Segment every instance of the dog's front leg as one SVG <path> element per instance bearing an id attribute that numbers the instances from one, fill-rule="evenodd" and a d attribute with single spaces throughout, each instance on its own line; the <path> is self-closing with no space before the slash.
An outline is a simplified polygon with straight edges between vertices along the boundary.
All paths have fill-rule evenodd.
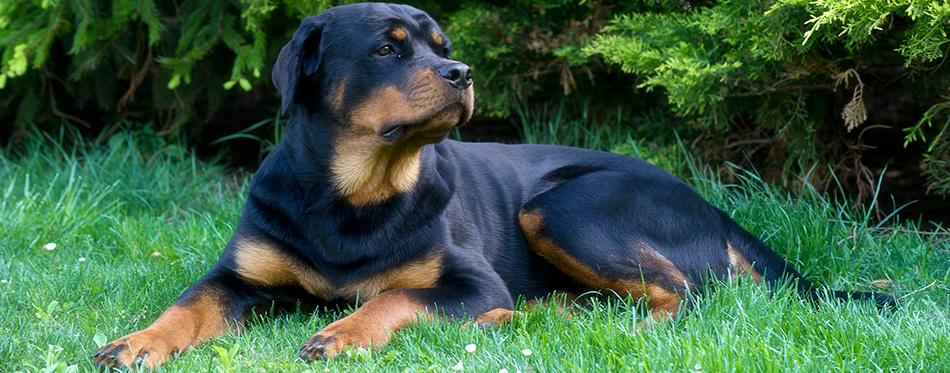
<path id="1" fill-rule="evenodd" d="M 433 306 L 424 304 L 421 300 L 427 293 L 435 289 L 394 289 L 377 295 L 365 303 L 352 314 L 328 325 L 309 339 L 300 350 L 300 357 L 305 360 L 311 360 L 319 358 L 332 358 L 348 346 L 373 347 L 377 348 L 388 343 L 391 333 L 403 327 L 417 323 L 419 319 L 428 320 L 433 318 L 436 310 L 428 310 Z"/>
<path id="2" fill-rule="evenodd" d="M 438 287 L 417 289 L 394 289 L 379 294 L 368 301 L 352 314 L 328 325 L 309 339 L 300 350 L 300 357 L 305 360 L 332 358 L 345 349 L 350 346 L 379 348 L 388 343 L 393 333 L 404 327 L 410 326 L 422 321 L 434 320 L 442 311 L 447 315 L 462 316 L 462 306 L 469 300 L 469 306 L 473 311 L 490 306 L 491 300 L 502 301 L 498 306 L 511 302 L 506 294 L 497 294 L 504 299 L 486 294 L 473 294 L 449 288 Z M 433 309 L 439 305 L 439 310 Z"/>
<path id="3" fill-rule="evenodd" d="M 250 307 L 242 307 L 249 298 L 245 296 L 239 296 L 228 284 L 233 286 L 239 280 L 221 272 L 213 271 L 188 288 L 173 305 L 164 311 L 157 320 L 145 329 L 119 338 L 105 345 L 93 355 L 93 362 L 101 371 L 118 367 L 133 368 L 142 367 L 153 369 L 165 363 L 171 356 L 232 330 L 238 331 L 245 315 L 239 311 Z"/>

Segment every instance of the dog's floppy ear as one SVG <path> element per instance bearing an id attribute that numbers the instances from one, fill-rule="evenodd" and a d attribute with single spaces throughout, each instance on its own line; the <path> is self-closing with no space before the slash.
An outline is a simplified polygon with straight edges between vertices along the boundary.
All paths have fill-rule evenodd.
<path id="1" fill-rule="evenodd" d="M 273 68 L 272 79 L 275 86 L 282 96 L 282 113 L 286 114 L 293 103 L 299 82 L 302 77 L 311 75 L 315 73 L 320 63 L 321 55 L 320 43 L 324 25 L 322 21 L 318 20 L 318 16 L 312 16 L 304 19 L 299 27 L 295 32 L 292 40 L 283 47 Z"/>

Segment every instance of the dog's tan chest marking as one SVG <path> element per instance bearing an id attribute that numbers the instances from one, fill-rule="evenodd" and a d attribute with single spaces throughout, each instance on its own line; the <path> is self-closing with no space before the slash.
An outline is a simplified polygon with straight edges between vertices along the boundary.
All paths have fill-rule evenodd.
<path id="1" fill-rule="evenodd" d="M 236 269 L 237 273 L 252 283 L 265 287 L 300 286 L 309 293 L 323 299 L 333 299 L 337 291 L 331 282 L 309 265 L 283 254 L 277 249 L 265 244 L 248 240 L 238 241 L 235 255 Z"/>
<path id="2" fill-rule="evenodd" d="M 325 300 L 341 299 L 352 302 L 369 300 L 378 294 L 387 290 L 403 288 L 422 288 L 435 287 L 441 274 L 443 260 L 441 254 L 433 254 L 421 259 L 389 268 L 365 278 L 348 283 L 335 285 L 311 266 L 282 254 L 277 250 L 267 245 L 247 240 L 238 243 L 235 259 L 237 273 L 250 282 L 263 287 L 299 286 L 311 294 Z"/>
<path id="3" fill-rule="evenodd" d="M 436 286 L 441 275 L 443 259 L 442 254 L 432 254 L 427 257 L 405 264 L 398 265 L 375 274 L 367 278 L 341 286 L 339 292 L 341 298 L 353 301 L 357 300 L 364 302 L 387 290 L 396 289 L 428 288 Z"/>

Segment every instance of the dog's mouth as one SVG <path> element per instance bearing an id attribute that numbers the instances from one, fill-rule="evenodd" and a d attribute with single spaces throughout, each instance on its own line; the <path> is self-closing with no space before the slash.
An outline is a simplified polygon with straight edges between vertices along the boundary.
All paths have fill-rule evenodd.
<path id="1" fill-rule="evenodd" d="M 471 109 L 459 102 L 454 102 L 447 105 L 432 115 L 420 121 L 390 123 L 382 126 L 378 133 L 379 137 L 388 142 L 393 143 L 404 140 L 415 139 L 425 143 L 432 143 L 440 141 L 455 127 L 464 124 L 471 116 Z"/>

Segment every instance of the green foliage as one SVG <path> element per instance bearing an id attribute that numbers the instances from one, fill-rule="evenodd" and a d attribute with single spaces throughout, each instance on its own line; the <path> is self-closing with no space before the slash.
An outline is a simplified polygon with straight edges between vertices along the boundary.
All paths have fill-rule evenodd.
<path id="1" fill-rule="evenodd" d="M 674 115 L 691 120 L 694 125 L 727 140 L 727 144 L 752 144 L 756 147 L 736 147 L 756 150 L 762 143 L 782 145 L 768 153 L 770 158 L 780 159 L 784 175 L 799 174 L 812 165 L 824 163 L 841 164 L 844 158 L 860 158 L 860 139 L 848 138 L 847 132 L 865 123 L 869 110 L 864 101 L 869 94 L 899 87 L 907 104 L 934 105 L 933 96 L 950 94 L 950 70 L 941 63 L 947 54 L 950 7 L 947 2 L 864 0 L 727 0 L 700 7 L 675 9 L 659 12 L 634 12 L 617 15 L 596 39 L 582 49 L 590 56 L 598 56 L 641 78 L 640 88 L 663 91 Z M 928 123 L 946 104 L 937 104 L 921 118 L 908 118 L 918 124 L 903 122 L 902 126 L 911 127 L 908 140 L 919 134 L 922 122 Z M 867 79 L 879 71 L 898 71 L 885 79 Z M 855 168 L 840 167 L 839 172 L 863 172 Z"/>
<path id="2" fill-rule="evenodd" d="M 5 1 L 0 4 L 0 88 L 8 94 L 7 109 L 0 109 L 0 117 L 15 114 L 17 127 L 23 130 L 28 122 L 55 128 L 59 123 L 55 117 L 92 128 L 91 123 L 72 113 L 81 112 L 94 116 L 105 116 L 107 123 L 132 118 L 143 120 L 159 119 L 161 132 L 173 138 L 180 134 L 200 135 L 200 122 L 212 116 L 232 96 L 241 95 L 227 91 L 238 85 L 245 92 L 257 88 L 269 92 L 268 97 L 276 97 L 268 82 L 269 63 L 297 24 L 296 20 L 314 14 L 340 2 L 317 1 L 225 0 L 199 1 L 144 0 L 81 1 L 33 0 L 29 1 Z"/>
<path id="3" fill-rule="evenodd" d="M 54 345 L 49 345 L 47 350 L 45 350 L 45 366 L 33 366 L 29 364 L 30 368 L 35 372 L 52 373 L 74 373 L 80 371 L 77 364 L 69 365 L 60 361 L 59 354 L 65 349 L 62 347 Z M 36 347 L 39 351 L 44 352 L 42 348 Z"/>
<path id="4" fill-rule="evenodd" d="M 752 161 L 771 180 L 793 185 L 791 177 L 818 164 L 834 164 L 834 171 L 813 173 L 816 185 L 836 173 L 844 179 L 864 180 L 869 171 L 861 164 L 862 134 L 879 123 L 906 130 L 907 141 L 927 138 L 932 148 L 947 135 L 946 97 L 950 97 L 950 64 L 945 64 L 950 46 L 950 4 L 944 0 L 774 0 L 672 1 L 559 0 L 496 2 L 419 0 L 412 2 L 434 15 L 455 44 L 455 58 L 473 65 L 479 105 L 485 115 L 518 119 L 519 113 L 557 108 L 563 123 L 581 126 L 580 131 L 601 131 L 594 122 L 635 129 L 636 136 L 671 145 L 674 131 L 697 140 L 692 146 L 709 161 Z M 236 137 L 264 137 L 261 125 L 253 132 L 232 130 L 276 116 L 277 95 L 268 82 L 271 63 L 302 17 L 351 0 L 213 0 L 209 1 L 137 0 L 31 0 L 0 2 L 0 120 L 13 123 L 21 136 L 31 124 L 53 131 L 64 121 L 98 130 L 128 120 L 154 123 L 155 132 L 170 139 L 183 135 L 190 141 L 209 141 L 221 136 L 203 137 L 204 125 L 214 122 Z M 933 172 L 935 186 L 950 183 Z M 928 161 L 934 171 L 943 163 Z M 899 117 L 884 124 L 878 119 Z M 233 121 L 251 117 L 246 124 Z"/>
<path id="5" fill-rule="evenodd" d="M 537 102 L 549 98 L 563 98 L 582 88 L 584 97 L 595 93 L 585 81 L 604 80 L 606 71 L 603 66 L 583 53 L 582 48 L 605 25 L 615 5 L 608 1 L 549 0 L 545 1 L 515 1 L 499 5 L 492 3 L 464 1 L 459 9 L 448 16 L 442 26 L 453 42 L 454 58 L 472 65 L 476 90 L 483 110 L 487 115 L 505 117 L 517 110 L 523 101 Z"/>
<path id="6" fill-rule="evenodd" d="M 944 195 L 950 195 L 950 136 L 945 136 L 939 138 L 934 142 L 930 152 L 924 156 L 924 164 L 926 168 L 923 173 L 930 181 L 928 187 L 935 192 Z"/>
<path id="7" fill-rule="evenodd" d="M 223 373 L 230 373 L 234 371 L 235 360 L 241 345 L 235 344 L 229 349 L 217 346 L 212 346 L 219 355 L 221 362 L 216 368 L 218 372 Z"/>

